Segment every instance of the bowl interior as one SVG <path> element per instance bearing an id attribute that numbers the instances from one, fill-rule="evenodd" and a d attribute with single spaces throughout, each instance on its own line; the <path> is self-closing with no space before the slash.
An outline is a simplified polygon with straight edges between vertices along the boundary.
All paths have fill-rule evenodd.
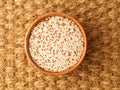
<path id="1" fill-rule="evenodd" d="M 46 74 L 55 76 L 59 75 L 63 75 L 68 73 L 72 71 L 79 66 L 79 65 L 83 59 L 85 55 L 87 47 L 87 45 L 86 36 L 84 31 L 81 25 L 80 26 L 80 22 L 79 24 L 78 21 L 74 19 L 74 18 L 67 14 L 58 12 L 51 12 L 53 13 L 48 13 L 43 15 L 39 17 L 33 22 L 28 31 L 25 38 L 25 51 L 28 59 L 35 68 L 42 72 Z M 29 40 L 31 33 L 31 32 L 36 25 L 42 20 L 48 17 L 50 17 L 51 16 L 61 16 L 67 18 L 71 20 L 76 24 L 77 24 L 77 25 L 80 29 L 83 36 L 84 41 L 83 52 L 80 58 L 76 64 L 72 67 L 69 69 L 65 71 L 59 72 L 53 72 L 47 71 L 43 69 L 36 64 L 32 58 L 30 54 L 29 47 Z"/>

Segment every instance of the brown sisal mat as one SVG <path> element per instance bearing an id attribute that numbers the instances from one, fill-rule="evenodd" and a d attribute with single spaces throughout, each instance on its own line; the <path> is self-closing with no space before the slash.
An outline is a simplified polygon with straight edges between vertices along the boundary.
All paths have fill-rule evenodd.
<path id="1" fill-rule="evenodd" d="M 120 90 L 120 0 L 0 0 L 0 90 Z M 39 16 L 48 12 L 54 12 L 52 11 L 64 12 L 71 15 L 79 21 L 83 26 L 85 30 L 87 36 L 88 42 L 88 47 L 87 54 L 84 60 L 80 66 L 76 70 L 69 74 L 64 76 L 54 77 L 49 76 L 42 74 L 32 67 L 28 61 L 25 54 L 24 47 L 24 40 L 26 32 L 33 21 Z"/>

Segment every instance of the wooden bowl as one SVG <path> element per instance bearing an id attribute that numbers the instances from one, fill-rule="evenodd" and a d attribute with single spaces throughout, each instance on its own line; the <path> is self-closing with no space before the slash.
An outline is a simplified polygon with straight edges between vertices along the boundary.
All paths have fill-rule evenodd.
<path id="1" fill-rule="evenodd" d="M 69 15 L 64 13 L 58 12 L 53 12 L 49 13 L 42 15 L 35 20 L 30 27 L 26 34 L 25 41 L 25 52 L 27 56 L 28 59 L 34 67 L 45 74 L 54 76 L 63 75 L 64 75 L 72 71 L 78 67 L 82 61 L 86 53 L 87 46 L 87 42 L 86 37 L 84 30 L 80 24 L 79 22 Z M 65 71 L 59 72 L 53 72 L 47 71 L 43 69 L 35 63 L 30 54 L 29 47 L 29 40 L 31 32 L 33 29 L 39 22 L 47 17 L 51 17 L 49 16 L 60 16 L 65 17 L 71 20 L 76 24 L 77 24 L 77 25 L 80 29 L 82 33 L 84 41 L 84 48 L 82 49 L 84 49 L 82 54 L 79 60 L 74 66 L 69 69 Z"/>

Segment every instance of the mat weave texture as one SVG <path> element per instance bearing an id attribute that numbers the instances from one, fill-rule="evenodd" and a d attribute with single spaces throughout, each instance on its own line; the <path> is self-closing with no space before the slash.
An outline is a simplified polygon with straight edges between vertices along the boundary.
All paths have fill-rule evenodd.
<path id="1" fill-rule="evenodd" d="M 0 0 L 0 90 L 120 90 L 120 0 Z M 24 47 L 25 34 L 32 22 L 39 16 L 48 12 L 64 12 L 72 16 L 80 22 L 84 28 L 87 36 L 88 44 L 88 48 L 86 56 L 84 60 L 80 66 L 75 70 L 67 75 L 56 77 L 48 76 L 41 73 L 32 67 L 32 66 L 28 61 L 25 54 Z"/>

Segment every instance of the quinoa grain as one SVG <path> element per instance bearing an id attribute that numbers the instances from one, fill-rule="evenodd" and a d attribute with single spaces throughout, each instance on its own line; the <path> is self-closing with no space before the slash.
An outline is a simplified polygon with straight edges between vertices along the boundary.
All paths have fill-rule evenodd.
<path id="1" fill-rule="evenodd" d="M 36 25 L 31 33 L 31 35 L 29 41 L 29 50 L 32 57 L 32 58 L 37 65 L 45 70 L 53 72 L 59 72 L 64 71 L 70 68 L 76 64 L 80 58 L 81 54 L 82 56 L 84 42 L 83 41 L 83 36 L 80 30 L 76 24 L 71 20 L 68 19 L 61 16 L 53 16 L 46 18 L 40 22 Z"/>

